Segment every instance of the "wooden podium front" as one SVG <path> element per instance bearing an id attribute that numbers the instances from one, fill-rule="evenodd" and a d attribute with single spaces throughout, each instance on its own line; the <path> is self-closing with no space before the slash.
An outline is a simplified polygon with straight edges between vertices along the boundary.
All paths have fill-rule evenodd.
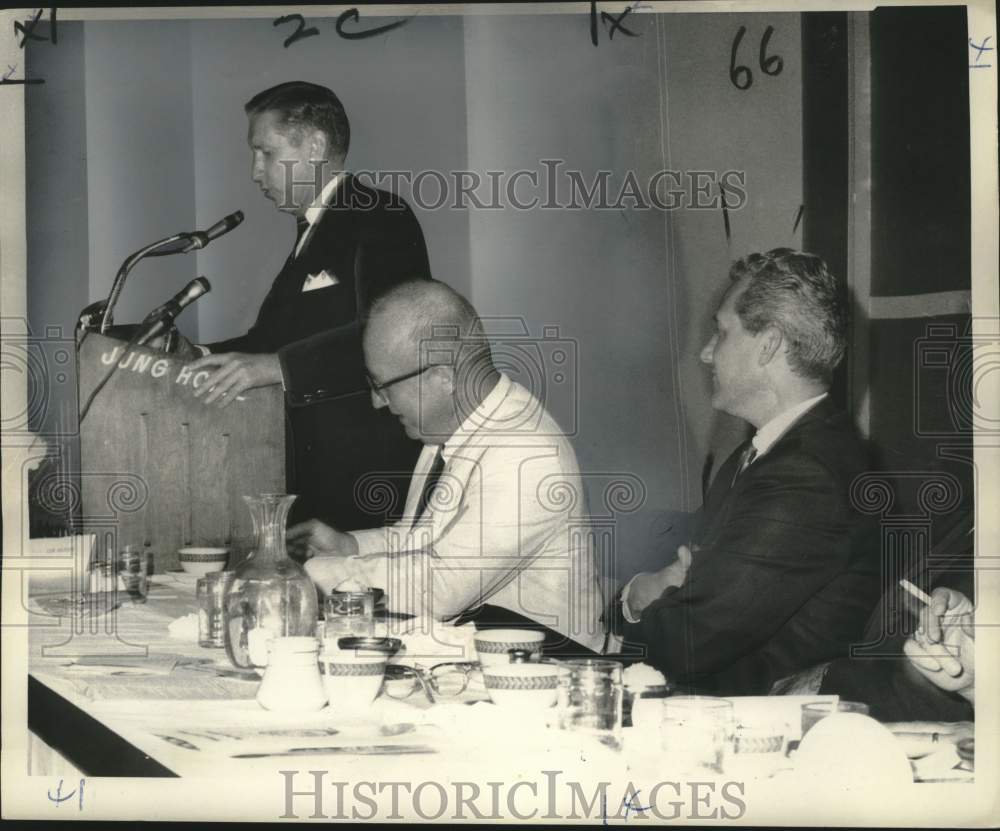
<path id="1" fill-rule="evenodd" d="M 182 360 L 141 346 L 125 351 L 126 342 L 90 332 L 77 351 L 80 405 L 116 362 L 119 366 L 96 397 L 80 428 L 82 520 L 85 530 L 98 533 L 96 555 L 131 544 L 153 553 L 156 572 L 178 566 L 177 548 L 188 546 L 225 546 L 231 548 L 230 567 L 248 550 L 254 536 L 250 514 L 241 496 L 285 490 L 284 403 L 280 385 L 250 390 L 224 409 L 206 405 L 192 395 L 209 373 L 192 373 Z"/>

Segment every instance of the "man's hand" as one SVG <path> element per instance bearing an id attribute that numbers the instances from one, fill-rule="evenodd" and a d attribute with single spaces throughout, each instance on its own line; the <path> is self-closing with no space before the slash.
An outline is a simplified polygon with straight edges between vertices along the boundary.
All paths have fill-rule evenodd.
<path id="1" fill-rule="evenodd" d="M 281 368 L 277 353 L 251 354 L 235 353 L 210 354 L 201 358 L 188 365 L 193 374 L 203 370 L 215 370 L 194 392 L 195 397 L 205 396 L 203 400 L 206 405 L 216 404 L 221 407 L 226 407 L 239 395 L 249 389 L 282 383 Z"/>
<path id="2" fill-rule="evenodd" d="M 357 540 L 352 535 L 340 532 L 318 520 L 313 519 L 293 526 L 287 530 L 286 541 L 289 551 L 296 559 L 305 560 L 314 557 L 344 557 L 356 555 L 358 551 Z"/>
<path id="3" fill-rule="evenodd" d="M 643 609 L 660 597 L 667 588 L 683 586 L 693 558 L 691 549 L 683 545 L 677 549 L 677 559 L 659 571 L 639 574 L 632 582 L 628 592 L 627 605 L 631 617 L 638 619 Z"/>
<path id="4" fill-rule="evenodd" d="M 921 610 L 919 627 L 913 637 L 904 643 L 904 652 L 917 671 L 941 689 L 960 694 L 974 705 L 974 629 L 973 604 L 964 594 L 941 586 L 932 593 L 930 606 Z"/>

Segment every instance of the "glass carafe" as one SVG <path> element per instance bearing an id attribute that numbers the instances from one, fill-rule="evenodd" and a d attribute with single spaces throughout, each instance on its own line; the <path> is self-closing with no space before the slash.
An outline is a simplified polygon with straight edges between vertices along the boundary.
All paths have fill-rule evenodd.
<path id="1" fill-rule="evenodd" d="M 268 644 L 273 637 L 315 636 L 318 614 L 317 592 L 311 580 L 300 566 L 286 555 L 285 530 L 287 515 L 295 496 L 283 494 L 263 494 L 255 497 L 243 496 L 252 514 L 256 542 L 250 557 L 235 568 L 232 582 L 225 599 L 225 647 L 230 660 L 237 668 L 262 670 L 267 664 Z"/>

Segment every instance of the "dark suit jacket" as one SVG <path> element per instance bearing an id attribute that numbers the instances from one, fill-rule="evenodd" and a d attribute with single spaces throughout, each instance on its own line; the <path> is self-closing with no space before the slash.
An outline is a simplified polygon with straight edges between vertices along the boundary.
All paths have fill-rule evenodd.
<path id="1" fill-rule="evenodd" d="M 354 488 L 364 485 L 367 476 L 387 473 L 399 507 L 421 445 L 407 438 L 396 418 L 386 410 L 373 410 L 365 379 L 361 340 L 363 316 L 374 298 L 395 284 L 410 278 L 429 279 L 430 272 L 424 236 L 411 209 L 398 197 L 366 186 L 348 174 L 341 183 L 298 257 L 289 257 L 264 300 L 255 322 L 246 335 L 206 345 L 213 352 L 277 353 L 283 370 L 289 419 L 287 476 L 289 492 L 300 494 L 292 514 L 293 521 L 316 516 L 344 530 L 384 525 L 385 491 L 373 502 L 357 496 Z M 307 276 L 325 271 L 338 281 L 334 285 L 302 293 Z"/>
<path id="2" fill-rule="evenodd" d="M 852 480 L 867 468 L 866 456 L 847 416 L 836 409 L 827 397 L 805 414 L 730 486 L 739 462 L 739 450 L 720 468 L 697 519 L 691 541 L 699 546 L 683 587 L 669 590 L 643 610 L 639 624 L 625 624 L 626 643 L 644 644 L 648 660 L 674 682 L 695 691 L 723 695 L 766 694 L 775 680 L 846 653 L 849 644 L 861 636 L 864 624 L 879 595 L 879 553 L 874 522 L 852 509 L 849 493 Z"/>

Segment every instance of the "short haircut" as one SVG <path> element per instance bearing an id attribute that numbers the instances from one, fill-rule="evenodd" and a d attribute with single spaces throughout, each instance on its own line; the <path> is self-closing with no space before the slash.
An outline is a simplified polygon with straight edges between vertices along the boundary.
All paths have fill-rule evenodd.
<path id="1" fill-rule="evenodd" d="M 328 143 L 328 155 L 346 157 L 350 141 L 350 126 L 344 107 L 333 91 L 323 86 L 302 81 L 293 81 L 280 84 L 258 93 L 244 105 L 245 112 L 251 118 L 269 111 L 277 115 L 278 124 L 294 146 L 300 145 L 305 130 L 316 129 L 324 133 Z"/>
<path id="2" fill-rule="evenodd" d="M 848 316 L 846 290 L 830 273 L 824 261 L 816 255 L 786 248 L 777 248 L 764 253 L 751 254 L 733 263 L 729 277 L 735 282 L 746 278 L 748 283 L 736 302 L 736 311 L 745 329 L 753 335 L 768 327 L 775 327 L 781 332 L 788 345 L 788 362 L 795 374 L 829 384 L 834 370 L 843 358 L 846 347 Z"/>

